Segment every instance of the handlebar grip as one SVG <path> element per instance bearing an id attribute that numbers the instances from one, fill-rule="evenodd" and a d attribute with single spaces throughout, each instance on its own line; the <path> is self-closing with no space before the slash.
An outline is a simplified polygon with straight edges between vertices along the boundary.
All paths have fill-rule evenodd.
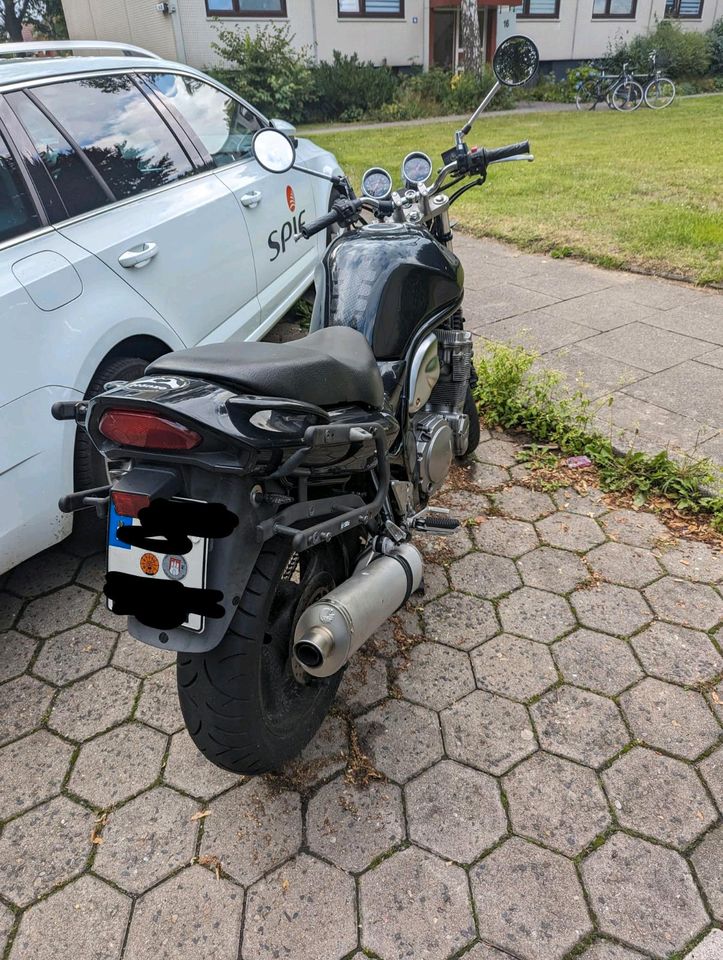
<path id="1" fill-rule="evenodd" d="M 339 213 L 334 208 L 326 214 L 301 227 L 300 232 L 303 238 L 307 239 L 338 222 Z"/>
<path id="2" fill-rule="evenodd" d="M 530 145 L 528 140 L 494 149 L 485 149 L 484 153 L 487 164 L 512 157 L 530 153 Z"/>

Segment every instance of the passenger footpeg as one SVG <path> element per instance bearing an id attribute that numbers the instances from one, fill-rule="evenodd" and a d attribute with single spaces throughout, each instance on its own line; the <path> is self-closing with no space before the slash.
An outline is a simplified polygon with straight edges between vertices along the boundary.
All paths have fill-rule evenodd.
<path id="1" fill-rule="evenodd" d="M 413 530 L 435 536 L 452 536 L 460 528 L 460 521 L 447 515 L 439 513 L 428 513 L 426 512 L 414 518 L 411 525 Z"/>

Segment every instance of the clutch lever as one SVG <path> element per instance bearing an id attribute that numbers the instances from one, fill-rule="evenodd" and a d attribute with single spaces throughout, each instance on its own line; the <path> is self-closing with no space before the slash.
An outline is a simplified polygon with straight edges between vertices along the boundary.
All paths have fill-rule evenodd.
<path id="1" fill-rule="evenodd" d="M 526 154 L 522 155 L 517 155 L 509 157 L 496 160 L 489 161 L 487 165 L 490 165 L 515 161 L 523 161 L 532 162 L 535 158 L 533 154 Z"/>

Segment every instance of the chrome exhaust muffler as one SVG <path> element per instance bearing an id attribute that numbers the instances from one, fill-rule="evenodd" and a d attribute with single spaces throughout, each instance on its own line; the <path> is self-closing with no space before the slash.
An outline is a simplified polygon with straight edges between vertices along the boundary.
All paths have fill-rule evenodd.
<path id="1" fill-rule="evenodd" d="M 295 630 L 293 651 L 295 658 L 307 673 L 316 677 L 328 677 L 339 671 L 370 636 L 394 613 L 402 606 L 413 592 L 418 589 L 422 581 L 423 561 L 420 552 L 410 543 L 392 546 L 387 553 L 375 553 L 365 566 L 357 567 L 352 576 L 303 612 Z"/>

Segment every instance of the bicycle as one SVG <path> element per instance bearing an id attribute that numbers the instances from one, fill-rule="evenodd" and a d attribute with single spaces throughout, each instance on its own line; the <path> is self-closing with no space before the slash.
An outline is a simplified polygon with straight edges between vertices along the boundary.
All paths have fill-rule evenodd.
<path id="1" fill-rule="evenodd" d="M 648 58 L 650 65 L 648 75 L 643 79 L 644 87 L 644 102 L 650 109 L 662 109 L 670 105 L 674 100 L 676 93 L 675 85 L 671 79 L 662 75 L 662 71 L 656 69 L 657 50 L 652 50 Z"/>
<path id="2" fill-rule="evenodd" d="M 642 86 L 636 81 L 628 70 L 628 64 L 624 63 L 621 73 L 614 76 L 608 76 L 602 71 L 599 76 L 585 79 L 579 83 L 576 98 L 576 105 L 578 110 L 594 110 L 599 102 L 606 102 L 610 108 L 616 109 L 622 112 L 630 112 L 636 110 L 644 100 L 644 92 Z"/>

